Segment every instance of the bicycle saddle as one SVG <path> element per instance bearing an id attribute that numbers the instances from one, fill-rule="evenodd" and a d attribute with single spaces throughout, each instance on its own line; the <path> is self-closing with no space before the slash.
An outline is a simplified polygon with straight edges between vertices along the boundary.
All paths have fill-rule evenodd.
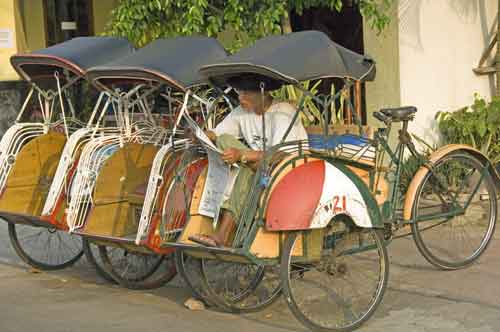
<path id="1" fill-rule="evenodd" d="M 405 107 L 390 108 L 382 109 L 379 111 L 384 114 L 386 116 L 391 118 L 393 122 L 406 121 L 412 120 L 414 116 L 413 115 L 417 112 L 417 108 L 413 106 L 407 106 Z"/>

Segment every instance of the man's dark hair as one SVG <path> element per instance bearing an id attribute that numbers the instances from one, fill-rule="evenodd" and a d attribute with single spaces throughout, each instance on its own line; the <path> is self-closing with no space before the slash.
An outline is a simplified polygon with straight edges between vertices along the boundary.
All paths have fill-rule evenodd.
<path id="1" fill-rule="evenodd" d="M 265 76 L 252 73 L 245 73 L 237 76 L 233 76 L 227 79 L 227 83 L 232 87 L 238 90 L 253 91 L 260 91 L 261 87 L 261 83 L 264 83 L 264 90 L 268 91 L 273 90 L 279 89 L 283 83 Z"/>

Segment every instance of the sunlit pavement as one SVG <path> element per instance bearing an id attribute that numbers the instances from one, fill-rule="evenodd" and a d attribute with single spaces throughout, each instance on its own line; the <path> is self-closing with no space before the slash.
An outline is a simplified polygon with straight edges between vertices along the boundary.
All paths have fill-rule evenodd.
<path id="1" fill-rule="evenodd" d="M 258 313 L 247 315 L 230 315 L 209 310 L 199 311 L 190 311 L 181 305 L 189 297 L 180 280 L 174 280 L 173 284 L 154 291 L 132 291 L 113 286 L 98 277 L 84 259 L 74 267 L 62 271 L 37 273 L 23 264 L 11 249 L 5 224 L 0 224 L 0 320 L 0 332 L 21 331 L 48 331 L 52 332 L 67 331 L 229 331 L 306 331 L 289 312 L 284 302 L 280 300 L 270 308 Z M 475 265 L 465 270 L 446 272 L 435 270 L 419 255 L 411 237 L 394 241 L 388 248 L 391 260 L 389 286 L 382 303 L 374 316 L 359 331 L 367 332 L 418 331 L 483 332 L 498 331 L 500 327 L 500 240 L 494 239 L 488 250 Z"/>

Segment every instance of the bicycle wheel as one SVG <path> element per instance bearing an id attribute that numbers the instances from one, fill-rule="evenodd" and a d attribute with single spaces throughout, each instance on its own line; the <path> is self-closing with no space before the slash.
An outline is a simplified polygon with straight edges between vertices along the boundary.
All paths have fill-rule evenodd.
<path id="1" fill-rule="evenodd" d="M 78 236 L 53 228 L 37 227 L 26 225 L 9 223 L 8 228 L 10 241 L 19 257 L 29 265 L 41 270 L 56 270 L 65 268 L 71 266 L 83 256 L 82 239 Z"/>
<path id="2" fill-rule="evenodd" d="M 177 271 L 183 280 L 190 291 L 193 297 L 204 302 L 207 306 L 214 306 L 213 302 L 210 298 L 211 296 L 207 290 L 207 285 L 203 282 L 202 273 L 202 265 L 201 259 L 196 258 L 189 255 L 185 255 L 182 249 L 176 249 L 175 254 L 176 265 Z"/>
<path id="3" fill-rule="evenodd" d="M 381 233 L 373 229 L 361 229 L 340 221 L 324 229 L 323 245 L 319 257 L 313 261 L 302 260 L 292 254 L 297 243 L 301 242 L 297 232 L 289 233 L 286 238 L 281 261 L 281 279 L 285 298 L 289 307 L 296 318 L 307 327 L 315 331 L 352 331 L 369 319 L 381 301 L 387 285 L 389 266 L 387 252 Z"/>
<path id="4" fill-rule="evenodd" d="M 466 267 L 479 257 L 486 249 L 493 235 L 496 222 L 497 206 L 495 185 L 491 175 L 478 159 L 467 153 L 451 153 L 438 161 L 423 179 L 418 188 L 413 206 L 413 218 L 412 229 L 413 237 L 420 252 L 430 263 L 441 269 L 452 270 Z M 480 176 L 483 169 L 487 172 Z"/>
<path id="5" fill-rule="evenodd" d="M 126 288 L 142 290 L 158 288 L 173 279 L 176 274 L 175 263 L 173 258 L 173 254 L 163 256 L 155 254 L 151 254 L 129 251 L 125 249 L 108 246 L 98 245 L 99 253 L 105 270 L 117 283 Z"/>
<path id="6" fill-rule="evenodd" d="M 224 310 L 235 313 L 254 312 L 262 309 L 270 305 L 278 298 L 281 293 L 281 288 L 279 272 L 279 266 L 261 266 L 253 264 L 229 262 L 210 259 L 202 259 L 202 277 L 211 298 L 217 306 Z"/>
<path id="7" fill-rule="evenodd" d="M 108 281 L 112 283 L 116 283 L 112 276 L 108 274 L 102 266 L 102 261 L 95 256 L 99 255 L 99 251 L 98 246 L 92 243 L 84 238 L 83 241 L 83 249 L 85 256 L 87 260 L 94 268 L 99 276 Z"/>

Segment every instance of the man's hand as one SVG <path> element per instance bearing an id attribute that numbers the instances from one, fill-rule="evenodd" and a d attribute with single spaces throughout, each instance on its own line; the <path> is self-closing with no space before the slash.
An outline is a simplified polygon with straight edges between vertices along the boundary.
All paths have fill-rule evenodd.
<path id="1" fill-rule="evenodd" d="M 239 161 L 240 161 L 242 155 L 242 151 L 238 149 L 234 148 L 231 148 L 224 150 L 222 157 L 223 161 L 229 164 L 233 164 Z"/>

